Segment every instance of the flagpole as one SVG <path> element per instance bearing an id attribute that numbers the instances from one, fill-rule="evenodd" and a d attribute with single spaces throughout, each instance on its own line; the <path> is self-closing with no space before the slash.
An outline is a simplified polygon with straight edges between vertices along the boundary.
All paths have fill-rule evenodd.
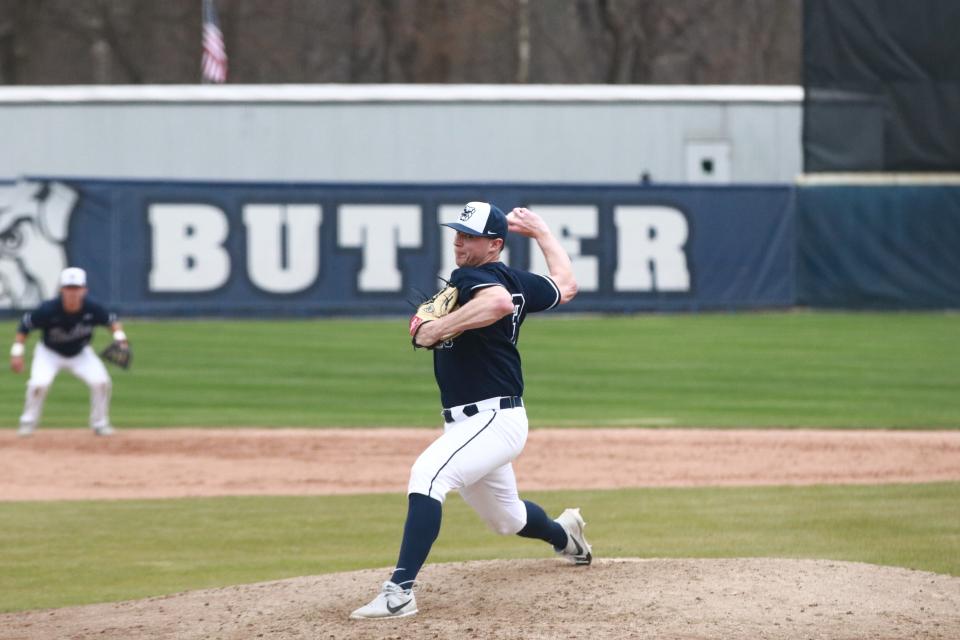
<path id="1" fill-rule="evenodd" d="M 201 79 L 201 84 L 211 84 L 205 71 L 206 57 L 207 55 L 205 46 L 206 28 L 208 20 L 208 0 L 201 0 L 201 47 L 202 53 L 200 69 Z"/>

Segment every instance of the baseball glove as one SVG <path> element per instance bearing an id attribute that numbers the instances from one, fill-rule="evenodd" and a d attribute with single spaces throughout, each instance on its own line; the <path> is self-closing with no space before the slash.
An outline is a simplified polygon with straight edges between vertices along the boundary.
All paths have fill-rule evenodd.
<path id="1" fill-rule="evenodd" d="M 424 324 L 441 318 L 458 308 L 458 290 L 456 286 L 448 283 L 445 287 L 419 305 L 410 320 L 409 332 L 414 348 L 421 348 L 416 341 L 417 332 Z M 463 332 L 459 332 L 443 336 L 440 342 L 452 339 L 458 336 Z M 432 349 L 437 345 L 432 345 L 425 348 Z"/>
<path id="2" fill-rule="evenodd" d="M 132 357 L 132 352 L 128 343 L 114 341 L 100 353 L 100 357 L 104 360 L 124 369 L 128 369 L 131 363 Z"/>

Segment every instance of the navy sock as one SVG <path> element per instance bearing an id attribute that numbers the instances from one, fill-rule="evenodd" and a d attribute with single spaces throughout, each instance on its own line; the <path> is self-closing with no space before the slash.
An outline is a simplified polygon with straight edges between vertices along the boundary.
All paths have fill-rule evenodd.
<path id="1" fill-rule="evenodd" d="M 561 525 L 549 518 L 540 506 L 530 501 L 524 500 L 527 513 L 527 522 L 525 526 L 517 535 L 524 537 L 540 539 L 550 543 L 557 550 L 565 549 L 568 541 L 566 532 Z"/>
<path id="2" fill-rule="evenodd" d="M 408 512 L 398 560 L 391 581 L 406 589 L 411 588 L 415 579 L 440 531 L 442 511 L 442 506 L 440 502 L 423 494 L 411 493 L 408 499 Z"/>

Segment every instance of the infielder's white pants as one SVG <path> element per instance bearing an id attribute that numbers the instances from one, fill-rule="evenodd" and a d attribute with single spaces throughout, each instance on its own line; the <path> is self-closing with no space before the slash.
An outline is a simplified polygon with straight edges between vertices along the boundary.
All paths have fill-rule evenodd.
<path id="1" fill-rule="evenodd" d="M 66 369 L 86 383 L 90 390 L 90 427 L 97 428 L 109 425 L 109 406 L 112 386 L 110 377 L 103 363 L 88 344 L 78 355 L 71 357 L 65 357 L 46 347 L 42 342 L 38 342 L 34 350 L 24 409 L 20 419 L 20 426 L 33 426 L 38 423 L 46 396 L 50 386 L 60 370 Z"/>
<path id="2" fill-rule="evenodd" d="M 450 490 L 458 490 L 464 499 L 497 534 L 508 535 L 517 534 L 526 524 L 526 508 L 518 495 L 516 480 L 511 462 L 522 452 L 528 434 L 528 419 L 524 408 L 499 409 L 499 397 L 478 403 L 480 412 L 468 418 L 455 408 L 451 409 L 457 421 L 446 424 L 442 435 L 421 454 L 412 467 L 407 493 L 419 493 L 436 499 L 442 503 Z"/>

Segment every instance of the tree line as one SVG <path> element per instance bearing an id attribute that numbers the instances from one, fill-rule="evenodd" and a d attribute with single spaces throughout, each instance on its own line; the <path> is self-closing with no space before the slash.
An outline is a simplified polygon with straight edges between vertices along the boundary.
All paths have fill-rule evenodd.
<path id="1" fill-rule="evenodd" d="M 215 0 L 229 60 L 228 83 L 413 83 L 799 84 L 801 76 L 802 0 Z M 201 0 L 0 0 L 0 84 L 187 84 L 200 82 L 201 32 Z"/>

